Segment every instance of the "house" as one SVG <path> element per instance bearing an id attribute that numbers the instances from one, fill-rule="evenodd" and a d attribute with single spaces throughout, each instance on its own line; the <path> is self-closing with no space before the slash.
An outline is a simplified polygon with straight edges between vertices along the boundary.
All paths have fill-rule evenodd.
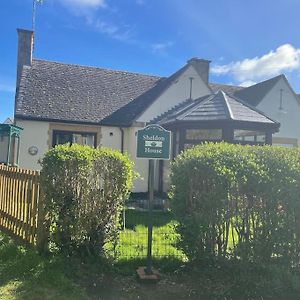
<path id="1" fill-rule="evenodd" d="M 18 29 L 18 53 L 16 98 L 14 119 L 16 126 L 23 128 L 20 146 L 20 165 L 25 168 L 40 169 L 39 162 L 46 150 L 58 144 L 67 142 L 109 147 L 128 153 L 135 164 L 136 171 L 142 176 L 135 181 L 133 192 L 148 192 L 148 161 L 136 159 L 136 131 L 151 123 L 157 123 L 172 131 L 172 156 L 175 157 L 180 151 L 205 140 L 216 141 L 224 140 L 232 143 L 253 144 L 276 144 L 297 146 L 300 136 L 297 127 L 300 111 L 299 98 L 292 89 L 284 75 L 279 76 L 247 88 L 209 83 L 209 69 L 210 61 L 193 57 L 181 68 L 169 77 L 152 76 L 123 71 L 119 71 L 40 60 L 32 58 L 33 31 Z M 159 162 L 156 166 L 156 190 L 163 191 L 168 190 L 168 178 L 169 162 Z"/>

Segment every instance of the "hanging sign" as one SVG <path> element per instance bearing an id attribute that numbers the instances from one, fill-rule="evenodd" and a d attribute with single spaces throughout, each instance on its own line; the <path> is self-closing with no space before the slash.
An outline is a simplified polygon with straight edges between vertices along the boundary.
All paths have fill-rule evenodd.
<path id="1" fill-rule="evenodd" d="M 136 153 L 137 158 L 155 159 L 166 160 L 170 160 L 170 150 L 171 136 L 171 132 L 166 130 L 162 127 L 158 125 L 154 124 L 146 127 L 142 129 L 137 131 L 137 155 Z"/>

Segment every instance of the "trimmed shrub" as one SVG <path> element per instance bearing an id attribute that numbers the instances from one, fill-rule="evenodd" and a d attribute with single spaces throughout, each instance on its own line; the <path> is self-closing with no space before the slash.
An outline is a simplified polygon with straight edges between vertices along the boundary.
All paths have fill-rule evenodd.
<path id="1" fill-rule="evenodd" d="M 266 263 L 276 260 L 292 266 L 299 264 L 300 236 L 300 150 L 296 148 L 290 149 L 267 146 L 244 146 L 221 143 L 217 144 L 207 143 L 188 150 L 179 155 L 172 165 L 171 176 L 171 188 L 172 208 L 179 223 L 177 229 L 182 238 L 179 246 L 183 249 L 191 261 L 233 257 L 247 261 L 255 261 Z"/>
<path id="2" fill-rule="evenodd" d="M 45 195 L 45 209 L 48 216 L 50 227 L 50 241 L 55 244 L 58 249 L 69 254 L 76 252 L 84 254 L 100 255 L 103 251 L 105 243 L 117 242 L 120 212 L 132 186 L 133 174 L 132 164 L 128 157 L 115 150 L 103 148 L 93 149 L 87 146 L 74 145 L 70 146 L 66 144 L 57 146 L 46 153 L 42 162 L 41 181 L 41 187 Z"/>

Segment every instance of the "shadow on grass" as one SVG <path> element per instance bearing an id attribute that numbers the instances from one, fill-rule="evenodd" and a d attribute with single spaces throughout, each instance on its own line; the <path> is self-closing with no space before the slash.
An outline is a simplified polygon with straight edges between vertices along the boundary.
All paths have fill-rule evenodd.
<path id="1" fill-rule="evenodd" d="M 117 261 L 114 265 L 115 272 L 119 274 L 126 275 L 130 275 L 134 274 L 137 268 L 141 266 L 146 266 L 147 264 L 147 259 L 145 258 L 137 258 L 135 259 L 124 259 Z M 152 263 L 153 267 L 159 270 L 163 273 L 173 273 L 184 265 L 181 259 L 173 257 L 169 257 L 171 258 L 153 258 Z"/>
<path id="2" fill-rule="evenodd" d="M 32 249 L 27 249 L 22 246 L 16 245 L 11 239 L 6 236 L 0 235 L 0 299 L 83 299 L 87 299 L 82 291 L 76 287 L 68 275 L 74 273 L 73 265 L 67 258 L 58 256 L 54 257 L 45 257 L 38 255 L 38 253 Z"/>
<path id="3" fill-rule="evenodd" d="M 140 266 L 145 266 L 147 262 L 145 258 L 121 260 L 113 264 L 103 259 L 90 258 L 80 259 L 74 257 L 54 256 L 43 257 L 37 254 L 34 250 L 25 248 L 17 245 L 6 236 L 0 236 L 0 299 L 28 299 L 32 300 L 43 299 L 73 299 L 162 299 L 166 300 L 171 298 L 176 299 L 294 299 L 299 299 L 300 291 L 300 270 L 289 270 L 285 267 L 280 265 L 264 266 L 258 263 L 244 264 L 239 261 L 232 261 L 228 260 L 212 264 L 203 264 L 199 265 L 185 264 L 180 259 L 170 258 L 153 259 L 153 266 L 162 272 L 162 280 L 157 286 L 147 287 L 136 281 L 135 270 Z"/>

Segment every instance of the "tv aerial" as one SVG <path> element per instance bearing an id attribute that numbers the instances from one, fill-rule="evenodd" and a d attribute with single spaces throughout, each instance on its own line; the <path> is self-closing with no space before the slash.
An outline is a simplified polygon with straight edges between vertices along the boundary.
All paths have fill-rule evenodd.
<path id="1" fill-rule="evenodd" d="M 37 5 L 42 5 L 44 0 L 33 0 L 32 13 L 32 30 L 34 33 L 35 35 L 36 16 Z M 33 44 L 33 51 L 34 49 L 34 42 Z"/>

